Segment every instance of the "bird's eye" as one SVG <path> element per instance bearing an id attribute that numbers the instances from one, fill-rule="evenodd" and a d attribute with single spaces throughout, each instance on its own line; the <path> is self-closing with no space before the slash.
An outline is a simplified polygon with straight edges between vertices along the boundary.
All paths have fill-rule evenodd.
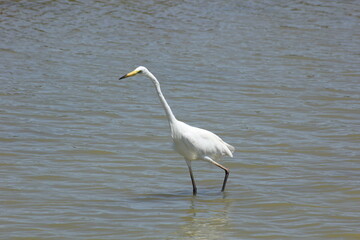
<path id="1" fill-rule="evenodd" d="M 144 71 L 140 70 L 139 70 L 138 74 L 139 72 L 140 74 Z"/>

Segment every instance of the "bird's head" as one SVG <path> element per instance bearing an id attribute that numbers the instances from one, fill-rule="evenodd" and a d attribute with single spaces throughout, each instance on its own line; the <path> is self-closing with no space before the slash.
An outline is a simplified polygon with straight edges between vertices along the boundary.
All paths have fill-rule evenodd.
<path id="1" fill-rule="evenodd" d="M 129 77 L 134 76 L 138 74 L 146 73 L 148 72 L 147 68 L 143 67 L 144 66 L 140 66 L 138 67 L 134 70 L 130 72 L 119 78 L 119 80 Z"/>

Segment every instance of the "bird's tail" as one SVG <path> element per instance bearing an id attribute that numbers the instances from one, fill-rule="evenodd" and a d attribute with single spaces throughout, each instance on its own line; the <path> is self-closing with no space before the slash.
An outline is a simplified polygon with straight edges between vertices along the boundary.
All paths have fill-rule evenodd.
<path id="1" fill-rule="evenodd" d="M 235 150 L 235 147 L 229 144 L 225 143 L 226 147 L 228 148 L 231 153 L 231 154 L 228 155 L 231 157 L 233 157 L 232 154 Z"/>

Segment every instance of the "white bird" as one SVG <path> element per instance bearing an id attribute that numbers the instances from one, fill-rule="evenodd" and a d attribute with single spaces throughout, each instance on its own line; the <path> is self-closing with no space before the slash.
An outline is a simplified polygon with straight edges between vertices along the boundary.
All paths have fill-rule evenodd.
<path id="1" fill-rule="evenodd" d="M 159 82 L 153 74 L 146 68 L 142 66 L 139 66 L 133 71 L 119 78 L 119 80 L 139 74 L 143 74 L 151 79 L 155 87 L 161 102 L 165 110 L 168 120 L 171 132 L 171 136 L 174 144 L 175 150 L 184 157 L 188 167 L 193 187 L 193 194 L 196 196 L 197 190 L 191 166 L 191 161 L 196 160 L 203 160 L 212 163 L 225 171 L 225 175 L 221 191 L 224 191 L 227 181 L 229 173 L 229 169 L 214 161 L 219 159 L 223 156 L 228 156 L 233 157 L 234 147 L 228 144 L 215 134 L 207 130 L 191 126 L 181 121 L 177 120 L 162 93 Z"/>

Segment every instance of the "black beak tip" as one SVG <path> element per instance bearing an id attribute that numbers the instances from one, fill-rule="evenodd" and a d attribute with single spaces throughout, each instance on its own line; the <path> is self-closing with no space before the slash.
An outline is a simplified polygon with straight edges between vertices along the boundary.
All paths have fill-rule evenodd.
<path id="1" fill-rule="evenodd" d="M 120 76 L 119 80 L 123 79 L 127 76 L 125 75 L 121 77 Z"/>

